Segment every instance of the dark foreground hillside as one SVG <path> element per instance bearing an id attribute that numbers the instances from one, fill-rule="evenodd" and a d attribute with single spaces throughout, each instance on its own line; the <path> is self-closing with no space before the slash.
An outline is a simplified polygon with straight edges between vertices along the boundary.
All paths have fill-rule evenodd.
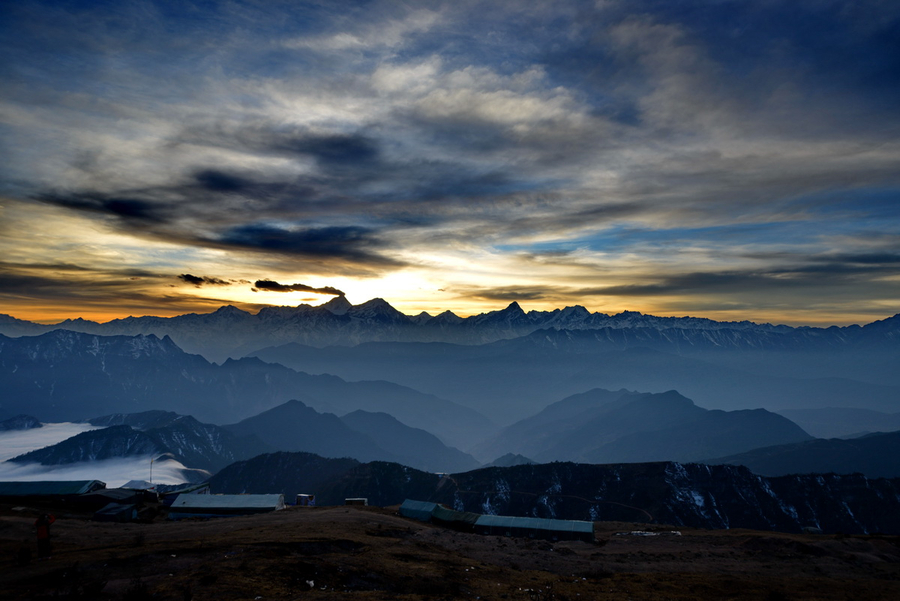
<path id="1" fill-rule="evenodd" d="M 394 463 L 372 462 L 363 464 L 347 459 L 328 459 L 305 453 L 274 453 L 230 465 L 210 479 L 211 489 L 218 493 L 282 493 L 289 500 L 299 493 L 314 492 L 323 504 L 338 504 L 348 497 L 366 497 L 374 505 L 387 506 L 401 503 L 407 498 L 443 503 L 459 510 L 488 514 L 596 521 L 628 521 L 671 524 L 699 528 L 744 528 L 797 532 L 812 526 L 830 534 L 900 533 L 900 479 L 869 479 L 861 475 L 811 474 L 767 478 L 753 474 L 743 466 L 688 464 L 665 462 L 599 465 L 560 462 L 548 464 L 485 468 L 459 474 L 443 475 L 424 472 Z"/>
<path id="2" fill-rule="evenodd" d="M 616 535 L 634 529 L 632 523 L 596 523 L 597 542 L 550 542 L 460 533 L 403 518 L 392 509 L 346 507 L 294 508 L 260 516 L 143 524 L 99 524 L 74 517 L 61 517 L 54 525 L 55 549 L 51 560 L 17 566 L 13 558 L 21 544 L 32 544 L 34 515 L 7 507 L 0 510 L 0 587 L 4 599 L 217 600 L 246 599 L 374 600 L 417 599 L 550 600 L 602 599 L 867 600 L 900 598 L 900 538 L 891 536 L 827 536 L 782 534 L 744 530 L 721 531 L 681 530 L 681 537 L 666 533 L 665 526 L 656 526 L 659 536 Z"/>

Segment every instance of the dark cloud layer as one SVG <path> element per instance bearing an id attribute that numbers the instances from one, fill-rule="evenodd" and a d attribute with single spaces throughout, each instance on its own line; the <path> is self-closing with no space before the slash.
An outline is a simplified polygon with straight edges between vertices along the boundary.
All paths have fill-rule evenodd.
<path id="1" fill-rule="evenodd" d="M 281 284 L 277 282 L 269 280 L 257 280 L 254 285 L 255 289 L 262 290 L 280 292 L 287 292 L 300 291 L 339 296 L 345 296 L 345 293 L 335 288 L 326 286 L 318 288 L 299 283 L 291 284 Z"/>
<path id="2" fill-rule="evenodd" d="M 96 192 L 79 192 L 74 194 L 44 193 L 34 196 L 39 201 L 70 209 L 101 214 L 119 218 L 123 221 L 135 225 L 165 223 L 168 219 L 168 207 L 142 199 L 103 194 Z"/>
<path id="3" fill-rule="evenodd" d="M 378 254 L 375 250 L 385 245 L 376 237 L 376 231 L 370 228 L 353 226 L 289 229 L 252 223 L 234 228 L 224 233 L 218 240 L 222 245 L 253 250 L 280 252 L 294 255 L 330 259 L 337 258 L 365 264 L 384 265 L 397 265 L 396 261 Z"/>
<path id="4" fill-rule="evenodd" d="M 195 285 L 197 287 L 204 285 L 224 286 L 229 285 L 234 282 L 213 277 L 205 276 L 197 276 L 190 274 L 181 274 L 177 278 L 189 284 Z"/>
<path id="5" fill-rule="evenodd" d="M 227 299 L 181 295 L 174 291 L 160 292 L 159 284 L 170 279 L 171 275 L 130 268 L 111 270 L 105 270 L 76 265 L 32 264 L 0 262 L 0 300 L 10 304 L 29 299 L 40 298 L 42 303 L 70 302 L 89 310 L 110 310 L 122 304 L 152 312 L 154 305 L 175 312 L 195 309 L 199 305 L 209 307 L 215 307 L 228 303 Z"/>

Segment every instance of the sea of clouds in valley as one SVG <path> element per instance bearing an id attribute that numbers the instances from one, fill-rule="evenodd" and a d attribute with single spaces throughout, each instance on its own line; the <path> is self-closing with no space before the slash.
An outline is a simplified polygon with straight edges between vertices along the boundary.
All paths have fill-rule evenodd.
<path id="1" fill-rule="evenodd" d="M 31 451 L 55 444 L 81 433 L 99 428 L 90 424 L 78 423 L 48 423 L 37 429 L 0 432 L 0 481 L 78 480 L 101 480 L 109 487 L 118 487 L 131 480 L 150 480 L 150 456 L 144 456 L 112 459 L 90 462 L 48 466 L 37 463 L 11 463 L 9 459 Z M 182 471 L 186 467 L 174 459 L 162 459 L 153 462 L 152 482 L 162 484 L 175 484 L 183 482 Z"/>

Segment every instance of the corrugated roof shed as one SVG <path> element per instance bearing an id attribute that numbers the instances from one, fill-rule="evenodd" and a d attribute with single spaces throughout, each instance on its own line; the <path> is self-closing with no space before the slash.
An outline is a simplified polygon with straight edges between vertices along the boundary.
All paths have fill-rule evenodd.
<path id="1" fill-rule="evenodd" d="M 406 499 L 400 507 L 399 511 L 400 515 L 428 523 L 431 519 L 432 513 L 437 505 L 436 503 L 426 502 Z"/>
<path id="2" fill-rule="evenodd" d="M 438 504 L 432 512 L 432 518 L 435 522 L 457 529 L 471 532 L 480 515 L 472 512 L 462 512 L 450 509 L 442 505 Z"/>
<path id="3" fill-rule="evenodd" d="M 169 508 L 170 518 L 175 519 L 183 517 L 204 517 L 254 514 L 284 509 L 284 494 L 215 495 L 180 494 Z"/>
<path id="4" fill-rule="evenodd" d="M 96 480 L 82 480 L 78 481 L 38 481 L 28 482 L 14 481 L 0 482 L 0 497 L 7 497 L 58 496 L 79 495 L 105 488 L 106 483 Z"/>
<path id="5" fill-rule="evenodd" d="M 483 515 L 477 519 L 475 526 L 476 531 L 483 534 L 494 534 L 514 536 L 529 536 L 565 540 L 594 540 L 593 522 L 522 517 Z"/>

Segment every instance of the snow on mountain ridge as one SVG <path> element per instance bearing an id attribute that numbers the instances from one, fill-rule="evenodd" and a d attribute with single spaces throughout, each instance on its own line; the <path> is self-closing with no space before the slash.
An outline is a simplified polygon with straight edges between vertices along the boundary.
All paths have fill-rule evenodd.
<path id="1" fill-rule="evenodd" d="M 463 318 L 446 311 L 432 318 L 426 314 L 411 316 L 402 313 L 380 297 L 354 306 L 344 297 L 337 297 L 320 306 L 302 305 L 263 308 L 255 315 L 227 305 L 207 314 L 192 313 L 174 317 L 130 317 L 101 324 L 83 320 L 69 320 L 51 327 L 32 324 L 26 329 L 19 320 L 0 320 L 0 333 L 12 336 L 33 335 L 56 329 L 104 336 L 167 335 L 186 352 L 202 354 L 210 360 L 220 362 L 230 357 L 240 357 L 261 348 L 293 342 L 320 347 L 335 345 L 352 346 L 366 342 L 444 342 L 469 345 L 482 344 L 526 336 L 540 330 L 587 331 L 617 330 L 635 333 L 640 338 L 640 332 L 659 332 L 661 336 L 690 345 L 700 340 L 699 333 L 708 331 L 703 344 L 757 346 L 756 337 L 762 340 L 783 335 L 799 336 L 809 341 L 826 340 L 830 343 L 864 335 L 872 339 L 900 340 L 900 315 L 862 327 L 798 328 L 783 325 L 759 324 L 747 321 L 723 322 L 697 317 L 662 317 L 627 311 L 612 315 L 590 311 L 579 305 L 548 311 L 525 311 L 514 301 L 504 309 Z M 149 352 L 151 341 L 147 339 L 133 352 Z"/>

